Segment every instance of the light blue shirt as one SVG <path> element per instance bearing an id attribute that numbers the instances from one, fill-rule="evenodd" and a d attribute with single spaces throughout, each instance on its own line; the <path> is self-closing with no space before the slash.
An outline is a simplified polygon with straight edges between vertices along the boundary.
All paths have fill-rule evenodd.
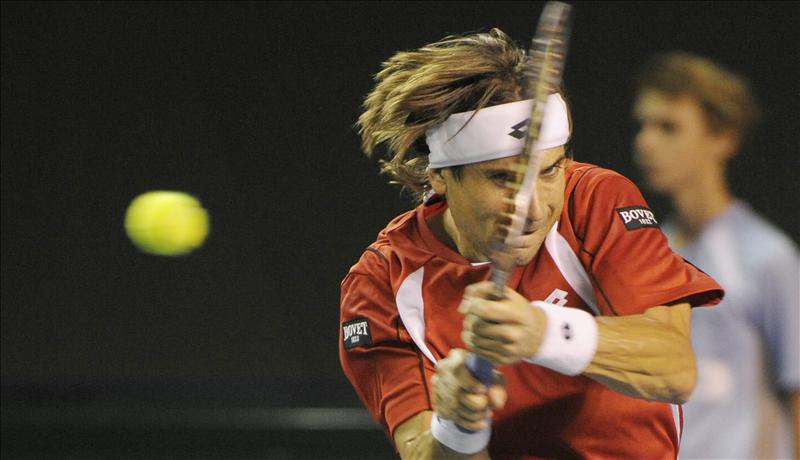
<path id="1" fill-rule="evenodd" d="M 679 456 L 684 459 L 792 458 L 791 409 L 786 393 L 800 390 L 800 257 L 796 245 L 785 235 L 741 202 L 736 201 L 706 226 L 697 238 L 684 248 L 672 247 L 687 260 L 716 279 L 726 293 L 720 306 L 693 308 L 691 325 L 692 341 L 698 364 L 698 384 L 688 403 L 684 405 L 684 427 Z M 675 222 L 667 221 L 662 229 L 672 241 L 676 232 Z"/>

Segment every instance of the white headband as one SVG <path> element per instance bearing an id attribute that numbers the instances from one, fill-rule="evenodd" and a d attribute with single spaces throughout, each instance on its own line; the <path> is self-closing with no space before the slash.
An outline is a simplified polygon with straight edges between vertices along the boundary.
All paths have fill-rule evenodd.
<path id="1" fill-rule="evenodd" d="M 522 154 L 526 141 L 527 131 L 533 106 L 533 99 L 487 107 L 480 110 L 452 114 L 447 120 L 426 132 L 426 141 L 430 151 L 429 160 L 429 168 L 439 168 L 474 163 Z M 566 104 L 558 93 L 548 95 L 538 140 L 535 145 L 535 150 L 545 150 L 566 144 L 570 134 Z"/>

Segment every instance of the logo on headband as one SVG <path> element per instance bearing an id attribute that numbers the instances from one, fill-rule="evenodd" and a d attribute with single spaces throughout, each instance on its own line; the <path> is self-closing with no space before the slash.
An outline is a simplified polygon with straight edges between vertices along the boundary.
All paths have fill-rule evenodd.
<path id="1" fill-rule="evenodd" d="M 512 126 L 512 131 L 508 135 L 513 137 L 517 139 L 521 139 L 526 136 L 526 132 L 529 124 L 530 118 L 526 118 L 526 119 Z M 523 127 L 525 129 L 519 129 Z"/>

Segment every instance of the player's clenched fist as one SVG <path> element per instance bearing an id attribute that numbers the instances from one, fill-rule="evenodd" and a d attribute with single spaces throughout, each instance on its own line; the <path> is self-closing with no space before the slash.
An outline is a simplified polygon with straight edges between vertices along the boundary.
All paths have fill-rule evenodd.
<path id="1" fill-rule="evenodd" d="M 463 324 L 462 339 L 469 349 L 497 365 L 513 363 L 534 356 L 540 346 L 547 324 L 547 319 L 543 311 L 539 308 L 531 306 L 529 302 L 517 292 L 509 288 L 505 288 L 504 299 L 491 300 L 494 289 L 494 285 L 490 280 L 467 286 L 459 311 L 465 315 Z"/>
<path id="2" fill-rule="evenodd" d="M 507 397 L 505 385 L 505 378 L 500 372 L 494 371 L 494 384 L 488 389 L 470 373 L 465 364 L 468 354 L 466 350 L 456 348 L 451 350 L 446 358 L 438 361 L 435 374 L 432 379 L 432 387 L 434 410 L 442 417 L 450 420 L 462 427 L 473 431 L 477 431 L 488 426 L 487 422 L 491 415 L 492 409 L 503 408 Z"/>

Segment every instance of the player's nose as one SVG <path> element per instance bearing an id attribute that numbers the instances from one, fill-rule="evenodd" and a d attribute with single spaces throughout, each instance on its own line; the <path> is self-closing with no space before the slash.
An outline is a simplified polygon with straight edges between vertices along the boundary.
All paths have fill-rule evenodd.
<path id="1" fill-rule="evenodd" d="M 537 196 L 533 197 L 531 201 L 529 206 L 528 217 L 526 221 L 525 230 L 527 232 L 535 230 L 537 224 L 546 218 L 546 209 L 539 197 L 541 195 L 537 193 Z"/>

